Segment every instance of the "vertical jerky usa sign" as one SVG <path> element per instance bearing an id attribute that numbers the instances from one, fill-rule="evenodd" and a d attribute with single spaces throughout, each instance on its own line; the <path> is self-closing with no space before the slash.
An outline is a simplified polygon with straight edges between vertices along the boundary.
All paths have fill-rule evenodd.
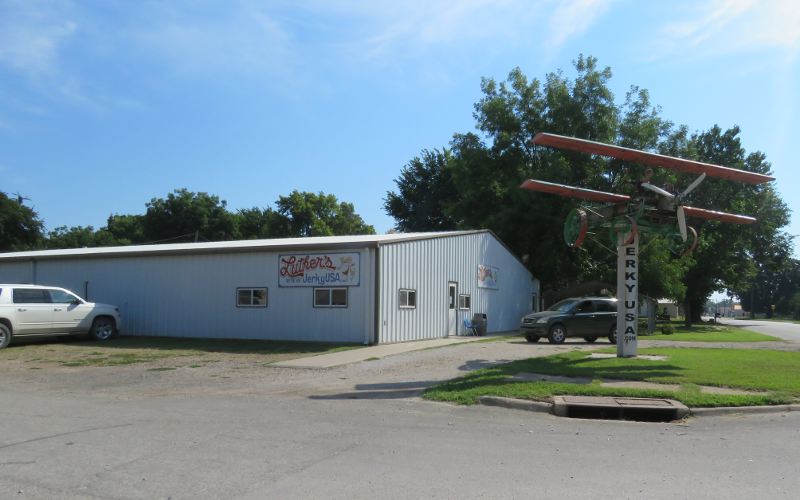
<path id="1" fill-rule="evenodd" d="M 618 249 L 617 288 L 618 307 L 617 314 L 617 357 L 632 357 L 637 355 L 638 290 L 638 235 L 634 235 L 633 240 L 628 244 L 623 243 L 625 236 L 620 234 L 619 239 L 620 244 Z"/>

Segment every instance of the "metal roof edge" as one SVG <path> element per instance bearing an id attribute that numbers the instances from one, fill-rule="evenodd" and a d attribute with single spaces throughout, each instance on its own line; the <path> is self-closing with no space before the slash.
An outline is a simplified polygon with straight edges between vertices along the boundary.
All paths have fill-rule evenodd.
<path id="1" fill-rule="evenodd" d="M 300 251 L 308 251 L 317 249 L 341 250 L 346 249 L 376 248 L 382 244 L 397 243 L 479 232 L 482 231 L 450 231 L 452 232 L 408 233 L 407 238 L 400 233 L 387 239 L 387 235 L 352 235 L 360 239 L 347 241 L 341 237 L 320 237 L 311 243 L 304 238 L 285 238 L 285 243 L 269 244 L 264 243 L 283 239 L 263 240 L 233 240 L 225 242 L 217 242 L 188 244 L 142 245 L 61 249 L 0 253 L 0 262 L 24 262 L 52 260 L 106 259 L 132 257 L 177 255 L 193 255 L 229 253 L 274 252 L 291 250 Z M 233 244 L 226 247 L 225 243 Z"/>
<path id="2" fill-rule="evenodd" d="M 377 246 L 384 246 L 414 241 L 451 237 L 464 236 L 475 234 L 488 232 L 494 234 L 488 229 L 481 229 L 479 230 L 458 230 L 437 232 L 425 233 L 408 233 L 415 235 L 410 237 L 395 240 L 379 241 L 377 242 Z"/>

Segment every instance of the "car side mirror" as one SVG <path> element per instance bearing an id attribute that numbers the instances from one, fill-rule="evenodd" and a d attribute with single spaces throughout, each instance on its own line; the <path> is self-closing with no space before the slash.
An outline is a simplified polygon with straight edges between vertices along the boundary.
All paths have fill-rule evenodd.
<path id="1" fill-rule="evenodd" d="M 74 299 L 69 303 L 73 305 L 78 305 L 82 304 L 82 301 L 79 299 Z"/>

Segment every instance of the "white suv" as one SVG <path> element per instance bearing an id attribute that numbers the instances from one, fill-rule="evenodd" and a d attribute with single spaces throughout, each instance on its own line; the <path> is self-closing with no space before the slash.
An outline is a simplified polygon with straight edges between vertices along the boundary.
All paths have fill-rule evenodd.
<path id="1" fill-rule="evenodd" d="M 0 350 L 8 345 L 12 337 L 88 334 L 95 340 L 106 340 L 119 331 L 121 320 L 118 309 L 114 306 L 105 304 L 86 302 L 72 292 L 62 288 L 33 285 L 13 284 L 0 284 Z"/>

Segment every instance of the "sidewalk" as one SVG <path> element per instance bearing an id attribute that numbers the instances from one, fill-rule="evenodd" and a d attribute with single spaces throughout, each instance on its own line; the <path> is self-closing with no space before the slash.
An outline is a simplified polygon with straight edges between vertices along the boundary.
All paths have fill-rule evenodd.
<path id="1" fill-rule="evenodd" d="M 489 336 L 455 336 L 443 338 L 378 345 L 344 351 L 301 358 L 275 363 L 269 366 L 293 368 L 322 369 L 389 356 L 402 353 L 457 344 L 473 342 L 493 337 Z"/>

